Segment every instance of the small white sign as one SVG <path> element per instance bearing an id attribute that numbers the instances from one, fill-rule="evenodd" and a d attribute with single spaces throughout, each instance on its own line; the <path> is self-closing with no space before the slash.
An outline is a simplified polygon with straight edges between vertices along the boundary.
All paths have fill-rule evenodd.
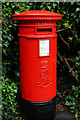
<path id="1" fill-rule="evenodd" d="M 39 43 L 39 55 L 42 56 L 49 56 L 49 40 L 40 40 Z"/>

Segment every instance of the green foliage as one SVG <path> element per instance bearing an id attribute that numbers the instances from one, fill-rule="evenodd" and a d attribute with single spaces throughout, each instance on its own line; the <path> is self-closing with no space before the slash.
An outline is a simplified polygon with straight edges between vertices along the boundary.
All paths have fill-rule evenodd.
<path id="1" fill-rule="evenodd" d="M 72 88 L 72 92 L 70 96 L 70 93 L 67 97 L 66 95 L 65 102 L 64 104 L 70 107 L 72 113 L 75 113 L 75 118 L 79 118 L 80 114 L 80 96 L 79 98 L 80 92 L 80 85 L 76 87 L 73 85 Z"/>
<path id="2" fill-rule="evenodd" d="M 80 87 L 75 78 L 80 79 L 79 77 L 80 71 L 80 37 L 79 33 L 80 27 L 79 22 L 80 24 L 80 2 L 63 2 L 65 3 L 59 2 L 39 2 L 41 3 L 35 2 L 3 2 L 2 7 L 3 5 L 2 16 L 2 32 L 3 36 L 2 40 L 3 44 L 3 79 L 2 83 L 3 91 L 3 118 L 8 119 L 6 120 L 13 119 L 19 119 L 19 112 L 17 108 L 17 103 L 16 99 L 17 91 L 17 85 L 20 84 L 20 80 L 18 75 L 17 74 L 19 71 L 19 44 L 17 35 L 18 33 L 17 22 L 15 21 L 13 21 L 12 16 L 13 14 L 18 13 L 25 11 L 34 10 L 45 10 L 59 13 L 63 15 L 63 17 L 61 21 L 58 21 L 57 29 L 58 38 L 58 51 L 60 51 L 61 55 L 66 57 L 67 58 L 74 59 L 75 62 L 73 63 L 70 60 L 71 67 L 75 66 L 74 65 L 74 63 L 76 63 L 74 70 L 74 74 L 71 74 L 68 69 L 66 63 L 65 65 L 65 61 L 61 61 L 59 57 L 58 58 L 57 62 L 58 80 L 58 84 L 57 103 L 58 103 L 62 101 L 63 103 L 69 106 L 70 106 L 71 111 L 74 111 L 76 119 L 77 118 L 79 117 L 78 112 L 79 112 L 78 107 L 78 101 L 79 91 L 78 87 Z M 64 43 L 59 35 L 59 33 L 61 33 L 60 34 L 67 44 Z M 72 91 L 73 94 L 71 94 L 66 92 L 67 90 Z M 60 32 L 58 32 L 59 29 L 65 29 Z M 64 90 L 66 94 L 64 95 L 66 96 L 63 96 Z"/>
<path id="3" fill-rule="evenodd" d="M 14 120 L 14 116 L 18 115 L 18 111 L 16 111 L 17 102 L 14 100 L 16 100 L 17 88 L 17 83 L 12 82 L 12 80 L 8 78 L 4 79 L 4 77 L 2 83 L 3 95 L 2 100 L 3 108 L 2 106 L 3 114 L 3 118 L 6 118 L 7 120 L 11 119 Z"/>
<path id="4" fill-rule="evenodd" d="M 79 77 L 80 73 L 80 51 L 78 51 L 78 56 L 76 57 L 75 58 L 77 69 L 75 70 L 75 74 L 72 76 L 76 76 L 74 77 L 79 78 L 80 76 Z"/>

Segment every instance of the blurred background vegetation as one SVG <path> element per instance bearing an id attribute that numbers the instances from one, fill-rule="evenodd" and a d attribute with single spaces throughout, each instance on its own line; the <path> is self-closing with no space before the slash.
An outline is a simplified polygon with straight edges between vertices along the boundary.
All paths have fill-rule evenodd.
<path id="1" fill-rule="evenodd" d="M 18 96 L 19 92 L 18 91 L 18 86 L 20 85 L 20 81 L 19 62 L 19 43 L 17 35 L 18 33 L 17 22 L 15 21 L 13 21 L 12 16 L 13 14 L 18 13 L 25 11 L 34 10 L 45 10 L 59 13 L 63 15 L 63 17 L 61 21 L 58 21 L 57 29 L 58 39 L 57 50 L 58 48 L 57 68 L 57 84 L 58 82 L 57 89 L 57 106 L 61 106 L 60 105 L 64 106 L 68 106 L 71 112 L 75 114 L 75 118 L 77 118 L 77 120 L 80 116 L 80 96 L 79 98 L 80 90 L 80 2 L 39 2 L 41 3 L 35 2 L 3 2 L 2 5 L 2 30 L 3 54 L 3 74 L 2 87 L 3 93 L 2 100 L 3 120 L 16 120 L 21 119 L 21 116 L 18 107 Z"/>

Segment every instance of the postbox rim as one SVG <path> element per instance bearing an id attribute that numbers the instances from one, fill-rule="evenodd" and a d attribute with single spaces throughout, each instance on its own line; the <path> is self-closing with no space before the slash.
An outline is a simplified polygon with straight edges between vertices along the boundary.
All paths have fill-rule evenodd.
<path id="1" fill-rule="evenodd" d="M 49 11 L 41 10 L 30 10 L 32 11 L 27 11 L 19 13 L 13 15 L 13 19 L 16 20 L 51 20 L 49 19 L 54 20 L 61 20 L 62 19 L 62 15 L 61 14 Z"/>

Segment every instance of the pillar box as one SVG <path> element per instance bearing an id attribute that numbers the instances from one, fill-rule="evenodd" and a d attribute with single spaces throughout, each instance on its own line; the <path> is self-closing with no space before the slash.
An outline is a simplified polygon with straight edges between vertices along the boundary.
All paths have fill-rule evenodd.
<path id="1" fill-rule="evenodd" d="M 62 15 L 60 14 L 48 11 L 38 10 L 34 10 L 32 11 L 28 11 L 13 15 L 13 19 L 18 21 L 19 35 L 18 33 L 19 38 L 20 58 L 20 71 L 21 91 L 21 96 L 23 100 L 24 104 L 23 103 L 25 120 L 36 120 L 42 120 L 42 118 L 46 119 L 47 120 L 51 120 L 55 117 L 56 109 L 55 97 L 56 97 L 56 77 L 57 57 L 57 44 L 56 23 L 57 21 L 62 19 Z"/>

